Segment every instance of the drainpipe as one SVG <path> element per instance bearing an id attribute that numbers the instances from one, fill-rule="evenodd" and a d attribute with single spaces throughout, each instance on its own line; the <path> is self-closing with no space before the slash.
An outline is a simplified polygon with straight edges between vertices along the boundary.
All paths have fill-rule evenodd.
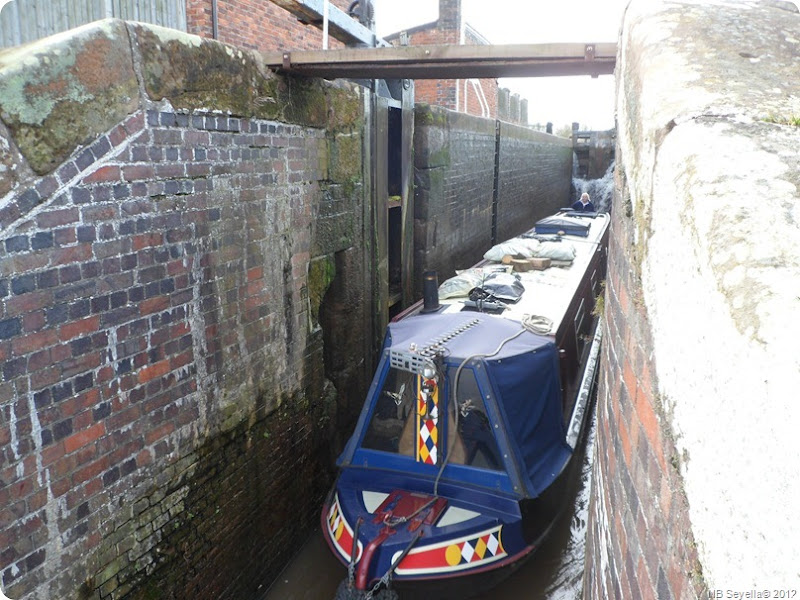
<path id="1" fill-rule="evenodd" d="M 328 41 L 329 19 L 329 0 L 324 0 L 323 21 L 323 40 L 322 49 L 327 51 L 328 47 Z"/>
<path id="2" fill-rule="evenodd" d="M 212 34 L 212 38 L 215 40 L 218 40 L 218 8 L 217 4 L 218 0 L 212 0 L 211 3 Z"/>

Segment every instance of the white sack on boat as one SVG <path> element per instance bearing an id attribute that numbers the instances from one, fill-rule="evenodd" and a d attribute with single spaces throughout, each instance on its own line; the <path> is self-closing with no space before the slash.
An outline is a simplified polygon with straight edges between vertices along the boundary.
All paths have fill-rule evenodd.
<path id="1" fill-rule="evenodd" d="M 540 241 L 533 239 L 516 238 L 503 242 L 494 246 L 483 255 L 486 260 L 498 262 L 506 255 L 510 255 L 516 258 L 531 258 L 536 256 L 540 246 Z"/>
<path id="2" fill-rule="evenodd" d="M 570 262 L 574 260 L 577 251 L 571 243 L 563 242 L 541 242 L 537 252 L 536 257 L 545 258 L 550 258 L 551 260 L 566 261 Z"/>
<path id="3" fill-rule="evenodd" d="M 444 299 L 456 297 L 466 297 L 473 288 L 478 287 L 482 284 L 484 277 L 483 272 L 479 269 L 467 270 L 461 272 L 455 276 L 448 279 L 439 286 L 439 298 Z"/>

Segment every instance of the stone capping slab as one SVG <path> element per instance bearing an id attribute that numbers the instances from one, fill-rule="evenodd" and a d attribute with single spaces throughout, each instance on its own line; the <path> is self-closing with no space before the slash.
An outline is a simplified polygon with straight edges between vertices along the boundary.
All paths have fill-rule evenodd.
<path id="1" fill-rule="evenodd" d="M 18 148 L 32 169 L 39 175 L 50 173 L 67 159 L 77 147 L 90 142 L 123 120 L 139 107 L 138 84 L 134 70 L 127 30 L 123 22 L 118 20 L 103 20 L 0 53 L 0 115 L 9 129 Z"/>
<path id="2" fill-rule="evenodd" d="M 156 108 L 178 125 L 221 131 L 236 131 L 243 118 L 289 122 L 349 135 L 360 130 L 359 112 L 353 109 L 353 89 L 350 85 L 280 77 L 265 69 L 258 53 L 240 50 L 224 44 L 158 26 L 107 19 L 0 53 L 0 116 L 6 128 L 0 127 L 0 231 L 20 220 L 96 160 L 101 159 L 145 125 L 145 112 Z"/>

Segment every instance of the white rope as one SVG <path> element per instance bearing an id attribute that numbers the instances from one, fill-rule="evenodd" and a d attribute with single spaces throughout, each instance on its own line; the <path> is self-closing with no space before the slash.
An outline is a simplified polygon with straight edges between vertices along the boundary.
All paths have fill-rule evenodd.
<path id="1" fill-rule="evenodd" d="M 537 335 L 546 335 L 550 333 L 553 325 L 553 321 L 547 317 L 538 315 L 529 315 L 527 314 L 522 317 L 522 324 L 525 329 Z"/>

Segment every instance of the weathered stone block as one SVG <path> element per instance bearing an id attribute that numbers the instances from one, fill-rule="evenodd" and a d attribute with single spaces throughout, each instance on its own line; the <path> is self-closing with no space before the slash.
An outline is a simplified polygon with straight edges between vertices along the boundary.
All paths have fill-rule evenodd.
<path id="1" fill-rule="evenodd" d="M 130 24 L 130 30 L 142 59 L 142 72 L 146 93 L 154 101 L 168 100 L 174 108 L 189 110 L 208 108 L 240 116 L 261 115 L 271 117 L 277 114 L 277 101 L 270 89 L 274 84 L 271 74 L 261 69 L 253 54 L 214 41 L 156 26 L 140 24 Z"/>
<path id="2" fill-rule="evenodd" d="M 8 136 L 7 137 L 5 128 L 0 129 L 0 196 L 4 195 L 12 189 L 18 180 L 18 172 L 20 160 L 16 151 L 13 147 Z"/>
<path id="3" fill-rule="evenodd" d="M 352 90 L 310 79 L 276 75 L 264 67 L 258 54 L 214 41 L 156 26 L 131 23 L 130 28 L 142 58 L 142 72 L 147 95 L 154 101 L 168 100 L 175 109 L 194 110 L 211 108 L 238 116 L 249 116 L 286 121 L 319 128 L 328 127 L 333 131 L 353 130 L 358 126 L 362 111 L 361 104 Z M 223 130 L 230 130 L 228 122 Z"/>
<path id="4" fill-rule="evenodd" d="M 796 576 L 797 521 L 793 518 L 797 495 L 797 460 L 785 456 L 775 461 L 774 442 L 798 416 L 795 394 L 800 370 L 791 326 L 798 299 L 790 284 L 799 278 L 797 217 L 800 163 L 797 151 L 798 84 L 795 74 L 800 43 L 794 34 L 800 24 L 797 7 L 787 2 L 744 2 L 731 3 L 632 2 L 627 9 L 618 64 L 618 117 L 617 188 L 609 256 L 608 349 L 598 397 L 598 443 L 586 563 L 622 565 L 610 574 L 644 596 L 671 598 L 699 597 L 714 588 L 768 587 Z M 587 598 L 609 597 L 588 577 L 585 588 Z M 608 520 L 611 513 L 625 523 L 624 531 L 608 532 Z M 616 481 L 624 482 L 622 493 L 615 492 Z M 618 449 L 609 441 L 622 434 Z M 645 556 L 636 565 L 636 548 Z"/>
<path id="5" fill-rule="evenodd" d="M 58 35 L 0 53 L 0 116 L 10 130 L 19 149 L 32 168 L 39 174 L 51 172 L 78 147 L 113 127 L 138 108 L 138 88 L 125 26 L 121 21 L 105 20 L 73 30 L 69 35 Z"/>
<path id="6" fill-rule="evenodd" d="M 330 141 L 327 154 L 328 158 L 328 168 L 329 178 L 333 181 L 340 183 L 352 182 L 361 179 L 362 169 L 362 137 L 358 135 L 343 133 L 329 138 Z"/>

